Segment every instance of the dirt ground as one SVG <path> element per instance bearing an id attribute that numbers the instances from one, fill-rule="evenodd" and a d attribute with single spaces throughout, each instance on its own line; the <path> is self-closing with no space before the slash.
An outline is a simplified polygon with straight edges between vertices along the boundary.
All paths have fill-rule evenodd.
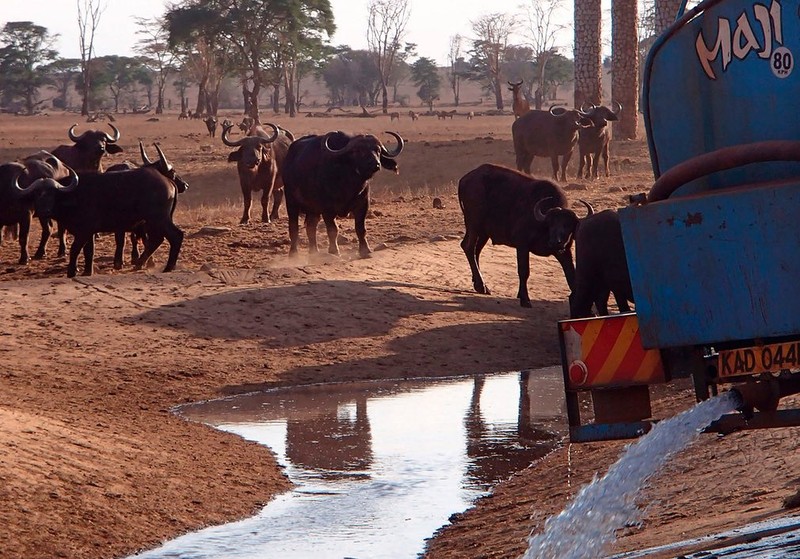
<path id="1" fill-rule="evenodd" d="M 462 174 L 486 161 L 513 166 L 509 116 L 390 122 L 388 118 L 274 119 L 297 135 L 338 129 L 379 134 L 392 128 L 408 139 L 397 177 L 384 171 L 376 177 L 367 234 L 375 253 L 368 259 L 358 259 L 352 221 L 341 220 L 343 257 L 289 259 L 285 214 L 274 224 L 253 223 L 238 226 L 241 204 L 235 171 L 219 138 L 209 138 L 202 123 L 166 115 L 151 123 L 146 116 L 120 116 L 117 120 L 125 153 L 109 161 L 138 160 L 137 140 L 157 141 L 191 188 L 180 200 L 175 220 L 187 234 L 175 273 L 161 274 L 167 247 L 156 252 L 157 268 L 140 272 L 111 269 L 112 243 L 107 235 L 98 240 L 95 275 L 68 280 L 52 245 L 45 260 L 17 266 L 18 247 L 7 239 L 0 247 L 0 331 L 0 525 L 0 558 L 58 558 L 121 558 L 191 530 L 248 516 L 289 485 L 268 449 L 178 418 L 169 411 L 178 404 L 277 385 L 515 370 L 558 364 L 556 321 L 568 316 L 566 283 L 555 259 L 534 259 L 529 285 L 533 309 L 523 309 L 517 303 L 514 250 L 488 246 L 481 261 L 492 296 L 474 294 L 459 242 L 464 229 L 454 187 Z M 705 437 L 643 488 L 644 524 L 621 533 L 615 550 L 629 550 L 710 533 L 783 512 L 783 499 L 797 492 L 800 475 L 797 428 Z M 438 532 L 428 545 L 428 559 L 515 558 L 524 553 L 527 537 L 596 474 L 602 475 L 621 454 L 624 442 L 562 446 L 542 461 L 519 473 Z M 615 143 L 611 178 L 565 184 L 570 199 L 584 198 L 600 209 L 624 205 L 625 195 L 648 190 L 652 177 L 644 141 Z M 63 143 L 74 115 L 20 117 L 0 116 L 0 161 Z M 690 386 L 679 383 L 655 391 L 656 414 L 669 416 L 693 404 Z M 536 173 L 549 177 L 548 163 L 537 160 Z M 201 230 L 205 225 L 226 228 L 209 235 Z M 432 209 L 435 195 L 443 199 L 444 209 Z M 38 243 L 37 224 L 29 244 Z"/>

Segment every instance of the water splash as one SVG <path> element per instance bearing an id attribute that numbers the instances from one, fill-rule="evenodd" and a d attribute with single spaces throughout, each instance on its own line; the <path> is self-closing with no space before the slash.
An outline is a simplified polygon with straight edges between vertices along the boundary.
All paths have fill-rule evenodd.
<path id="1" fill-rule="evenodd" d="M 615 540 L 615 531 L 626 526 L 640 521 L 640 513 L 635 501 L 637 494 L 647 480 L 675 453 L 689 445 L 699 434 L 701 430 L 724 414 L 735 410 L 739 405 L 739 400 L 735 392 L 725 392 L 719 396 L 709 399 L 674 417 L 656 424 L 652 430 L 636 442 L 627 446 L 622 456 L 601 479 L 596 477 L 589 485 L 583 487 L 564 511 L 546 521 L 543 533 L 529 538 L 529 546 L 522 559 L 593 559 L 601 556 L 608 545 Z"/>

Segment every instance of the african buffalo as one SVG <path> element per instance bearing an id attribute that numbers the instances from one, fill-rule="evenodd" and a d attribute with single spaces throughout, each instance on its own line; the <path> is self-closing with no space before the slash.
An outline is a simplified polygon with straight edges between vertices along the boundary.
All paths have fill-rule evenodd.
<path id="1" fill-rule="evenodd" d="M 578 147 L 579 151 L 579 165 L 576 178 L 582 178 L 583 167 L 586 166 L 585 178 L 598 178 L 598 168 L 600 156 L 604 159 L 605 176 L 609 177 L 609 146 L 611 138 L 611 132 L 607 122 L 618 120 L 619 113 L 622 109 L 621 104 L 615 102 L 618 108 L 614 111 L 604 106 L 593 106 L 585 112 L 585 116 L 592 121 L 593 126 L 579 129 Z"/>
<path id="2" fill-rule="evenodd" d="M 296 255 L 298 248 L 299 214 L 304 213 L 310 253 L 317 253 L 316 230 L 321 216 L 326 225 L 329 241 L 328 253 L 339 255 L 336 217 L 345 217 L 352 212 L 359 244 L 359 254 L 363 259 L 372 252 L 366 239 L 365 221 L 369 205 L 369 179 L 383 167 L 397 173 L 398 165 L 395 159 L 403 150 L 404 142 L 400 135 L 394 132 L 386 132 L 398 141 L 397 148 L 389 152 L 376 136 L 366 134 L 350 135 L 340 131 L 335 131 L 320 135 L 305 136 L 292 143 L 285 159 L 283 173 L 286 195 L 287 212 L 289 217 L 290 255 Z"/>
<path id="3" fill-rule="evenodd" d="M 87 130 L 79 136 L 75 135 L 74 130 L 78 124 L 73 124 L 68 130 L 68 137 L 75 143 L 71 145 L 60 145 L 53 150 L 53 155 L 70 168 L 79 173 L 86 171 L 103 172 L 102 159 L 105 154 L 117 154 L 124 151 L 116 142 L 120 139 L 120 132 L 113 124 L 109 123 L 114 133 L 113 137 L 99 130 Z M 38 260 L 44 258 L 46 246 L 50 236 L 50 223 L 40 218 L 43 239 L 33 258 Z M 66 252 L 65 230 L 59 225 L 57 231 L 57 235 L 59 246 L 57 256 L 64 256 Z"/>
<path id="4" fill-rule="evenodd" d="M 86 171 L 102 171 L 102 157 L 106 154 L 118 154 L 124 150 L 116 143 L 120 137 L 120 132 L 113 124 L 109 123 L 114 132 L 113 137 L 102 131 L 92 130 L 87 130 L 77 137 L 74 133 L 77 124 L 73 124 L 68 130 L 68 137 L 75 143 L 71 145 L 61 145 L 55 148 L 52 152 L 60 161 L 77 172 Z"/>
<path id="5" fill-rule="evenodd" d="M 20 252 L 19 264 L 25 264 L 29 261 L 28 240 L 33 210 L 33 205 L 30 200 L 19 197 L 14 185 L 18 183 L 26 186 L 42 178 L 49 178 L 59 181 L 68 177 L 76 178 L 75 172 L 66 166 L 50 152 L 41 151 L 18 162 L 7 163 L 0 166 L 0 225 L 7 226 L 16 226 Z M 49 225 L 46 220 L 42 225 L 43 233 L 37 253 L 44 251 L 43 246 L 48 239 L 44 234 L 45 228 L 49 237 Z"/>
<path id="6" fill-rule="evenodd" d="M 266 124 L 273 129 L 273 135 L 268 135 L 260 125 L 254 125 L 250 130 L 250 135 L 232 142 L 228 137 L 231 126 L 223 127 L 222 140 L 226 146 L 238 148 L 229 154 L 228 161 L 237 163 L 237 170 L 244 203 L 243 214 L 239 224 L 248 224 L 253 193 L 261 191 L 262 221 L 266 223 L 278 218 L 279 208 L 283 198 L 283 187 L 282 168 L 290 145 L 294 138 L 290 132 L 270 123 Z M 268 210 L 270 193 L 273 198 L 272 211 Z"/>
<path id="7" fill-rule="evenodd" d="M 466 231 L 461 244 L 471 269 L 473 286 L 476 292 L 484 294 L 490 293 L 482 277 L 479 266 L 480 253 L 489 240 L 494 244 L 506 245 L 516 249 L 519 280 L 518 298 L 522 307 L 532 307 L 526 285 L 530 274 L 529 253 L 539 256 L 555 256 L 561 265 L 570 289 L 574 286 L 575 269 L 573 263 L 571 249 L 574 234 L 579 220 L 574 211 L 567 209 L 567 199 L 563 190 L 557 185 L 547 180 L 538 180 L 514 170 L 491 164 L 484 164 L 462 176 L 458 186 L 458 198 L 464 217 Z"/>
<path id="8" fill-rule="evenodd" d="M 562 107 L 552 106 L 549 111 L 530 110 L 512 123 L 512 134 L 517 170 L 530 174 L 534 156 L 551 157 L 553 173 L 553 180 L 559 180 L 559 156 L 561 156 L 561 181 L 566 182 L 566 168 L 578 140 L 578 129 L 592 126 L 592 122 L 578 110 L 567 110 Z"/>
<path id="9" fill-rule="evenodd" d="M 630 312 L 628 301 L 634 302 L 633 292 L 630 279 L 618 213 L 613 210 L 606 210 L 596 213 L 590 210 L 589 215 L 580 221 L 575 234 L 575 264 L 576 272 L 575 287 L 570 303 L 570 318 L 580 318 L 592 316 L 592 303 L 596 306 L 598 314 L 603 316 L 608 314 L 607 302 L 609 294 L 613 292 L 620 312 Z"/>
<path id="10" fill-rule="evenodd" d="M 130 231 L 142 223 L 147 239 L 144 252 L 135 265 L 138 270 L 146 262 L 166 237 L 170 245 L 169 257 L 164 272 L 174 270 L 184 233 L 172 222 L 178 193 L 188 186 L 175 172 L 158 145 L 155 146 L 161 158 L 153 163 L 146 159 L 146 164 L 136 169 L 111 173 L 82 173 L 79 180 L 64 188 L 52 179 L 39 179 L 24 188 L 16 185 L 19 196 L 32 198 L 36 214 L 45 219 L 53 218 L 75 236 L 70 249 L 67 277 L 75 277 L 77 270 L 77 256 L 83 251 L 85 262 L 83 275 L 91 275 L 93 271 L 94 233 Z"/>

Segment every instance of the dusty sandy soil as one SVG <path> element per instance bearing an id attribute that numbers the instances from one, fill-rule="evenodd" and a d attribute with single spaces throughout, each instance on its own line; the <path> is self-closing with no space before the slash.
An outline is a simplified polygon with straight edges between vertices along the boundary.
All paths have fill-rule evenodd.
<path id="1" fill-rule="evenodd" d="M 467 264 L 458 244 L 464 227 L 454 192 L 459 177 L 482 162 L 513 164 L 509 117 L 408 121 L 391 126 L 410 140 L 400 159 L 401 175 L 379 174 L 374 183 L 374 213 L 366 223 L 374 257 L 356 260 L 352 221 L 342 220 L 343 257 L 289 261 L 285 214 L 277 223 L 239 226 L 240 202 L 234 167 L 226 162 L 227 148 L 205 134 L 202 122 L 177 121 L 174 114 L 153 122 L 129 115 L 118 120 L 127 157 L 137 160 L 136 140 L 159 141 L 191 188 L 181 199 L 175 219 L 187 234 L 176 273 L 112 271 L 110 238 L 99 239 L 95 276 L 65 279 L 65 262 L 50 254 L 46 260 L 18 267 L 16 245 L 6 240 L 0 251 L 0 347 L 0 526 L 0 558 L 116 558 L 150 547 L 186 531 L 247 516 L 288 486 L 268 449 L 175 417 L 169 409 L 177 404 L 274 385 L 515 370 L 558 363 L 555 321 L 568 316 L 566 283 L 555 259 L 534 259 L 530 287 L 533 309 L 521 309 L 515 299 L 516 279 L 513 249 L 488 246 L 482 264 L 493 296 L 472 293 Z M 781 500 L 797 491 L 800 469 L 796 428 L 708 437 L 678 457 L 646 487 L 641 501 L 647 508 L 644 525 L 621 534 L 617 550 L 638 548 L 711 532 L 782 512 Z M 623 442 L 563 446 L 544 460 L 517 474 L 437 534 L 430 542 L 427 558 L 515 558 L 525 550 L 527 536 L 594 475 L 604 473 L 623 451 Z M 569 185 L 568 196 L 589 200 L 599 209 L 622 205 L 624 195 L 648 189 L 651 175 L 644 142 L 616 143 L 612 178 Z M 74 115 L 31 118 L 0 117 L 0 161 L 63 143 Z M 390 126 L 388 119 L 279 119 L 275 120 L 298 134 L 336 129 L 380 133 Z M 654 403 L 658 414 L 671 415 L 692 405 L 692 392 L 684 383 L 659 390 Z M 231 228 L 214 236 L 199 233 L 207 225 Z M 432 209 L 433 195 L 445 201 L 443 210 Z M 163 267 L 166 248 L 155 255 Z M 542 160 L 537 173 L 550 175 Z"/>

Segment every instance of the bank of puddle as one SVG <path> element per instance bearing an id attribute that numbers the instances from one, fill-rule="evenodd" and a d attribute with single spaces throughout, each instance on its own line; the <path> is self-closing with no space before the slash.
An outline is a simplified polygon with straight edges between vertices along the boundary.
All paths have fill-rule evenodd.
<path id="1" fill-rule="evenodd" d="M 328 559 L 400 559 L 416 557 L 424 551 L 426 541 L 455 513 L 464 511 L 499 482 L 525 468 L 554 449 L 566 433 L 562 376 L 559 367 L 539 370 L 446 379 L 421 379 L 316 385 L 273 390 L 185 406 L 178 411 L 184 418 L 208 424 L 270 447 L 295 487 L 274 499 L 255 517 L 182 536 L 136 558 L 252 559 Z"/>

